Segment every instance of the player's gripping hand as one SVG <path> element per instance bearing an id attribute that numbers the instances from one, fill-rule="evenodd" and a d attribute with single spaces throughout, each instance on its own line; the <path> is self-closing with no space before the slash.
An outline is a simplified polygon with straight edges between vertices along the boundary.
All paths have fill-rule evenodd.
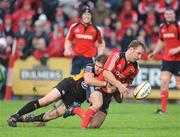
<path id="1" fill-rule="evenodd" d="M 66 49 L 65 48 L 64 55 L 65 56 L 74 56 L 74 53 L 72 49 L 70 48 Z"/>
<path id="2" fill-rule="evenodd" d="M 119 86 L 117 87 L 119 92 L 120 92 L 124 95 L 128 95 L 129 94 L 129 90 L 128 89 L 124 84 L 121 83 L 117 85 Z"/>

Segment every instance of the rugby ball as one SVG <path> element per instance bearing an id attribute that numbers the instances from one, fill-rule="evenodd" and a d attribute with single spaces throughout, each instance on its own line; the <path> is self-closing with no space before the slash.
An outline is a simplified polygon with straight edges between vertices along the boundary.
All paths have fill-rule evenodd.
<path id="1" fill-rule="evenodd" d="M 136 98 L 134 99 L 141 100 L 145 98 L 149 95 L 151 91 L 151 87 L 150 83 L 146 82 L 144 82 L 142 83 L 135 88 L 133 94 L 133 96 Z"/>

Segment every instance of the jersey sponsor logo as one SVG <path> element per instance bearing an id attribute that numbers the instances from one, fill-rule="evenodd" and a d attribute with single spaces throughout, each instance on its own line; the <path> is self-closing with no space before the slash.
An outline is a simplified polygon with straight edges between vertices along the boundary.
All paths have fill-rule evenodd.
<path id="1" fill-rule="evenodd" d="M 118 79 L 122 79 L 120 80 L 125 79 L 125 76 L 118 71 L 116 70 L 114 70 L 114 74 L 120 78 Z"/>
<path id="2" fill-rule="evenodd" d="M 97 30 L 90 30 L 90 33 L 94 33 L 95 35 L 96 31 Z"/>
<path id="3" fill-rule="evenodd" d="M 83 81 L 81 82 L 81 86 L 83 89 L 87 89 L 88 87 L 88 85 L 84 82 L 86 81 Z"/>
<path id="4" fill-rule="evenodd" d="M 90 35 L 82 34 L 76 34 L 76 38 L 82 39 L 86 39 L 91 40 L 94 38 Z"/>
<path id="5" fill-rule="evenodd" d="M 165 33 L 164 35 L 163 33 L 163 38 L 172 38 L 176 36 L 172 33 Z"/>

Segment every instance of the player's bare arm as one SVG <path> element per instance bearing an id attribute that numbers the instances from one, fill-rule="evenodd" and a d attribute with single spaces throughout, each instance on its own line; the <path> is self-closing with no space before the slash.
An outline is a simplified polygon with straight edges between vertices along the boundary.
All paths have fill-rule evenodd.
<path id="1" fill-rule="evenodd" d="M 155 48 L 152 52 L 152 54 L 151 52 L 148 56 L 148 58 L 151 58 L 162 50 L 163 46 L 163 41 L 160 39 L 159 39 Z"/>
<path id="2" fill-rule="evenodd" d="M 85 73 L 84 74 L 84 78 L 85 82 L 89 85 L 96 86 L 101 86 L 99 87 L 106 86 L 106 82 L 105 81 L 101 81 L 95 78 L 93 73 L 87 72 Z"/>
<path id="3" fill-rule="evenodd" d="M 124 85 L 119 81 L 116 79 L 112 72 L 108 71 L 109 70 L 104 70 L 103 73 L 103 75 L 107 81 L 108 82 L 114 86 L 118 88 L 118 91 L 126 94 L 127 92 L 128 94 L 128 90 L 125 85 Z"/>
<path id="4" fill-rule="evenodd" d="M 64 56 L 69 56 L 73 55 L 72 46 L 71 48 L 72 44 L 72 41 L 71 41 L 67 39 L 65 41 L 65 45 Z"/>
<path id="5" fill-rule="evenodd" d="M 98 41 L 95 42 L 97 43 L 95 43 L 98 50 L 98 55 L 100 55 L 104 54 L 105 50 L 105 42 L 106 41 L 102 40 L 102 43 L 98 43 Z"/>

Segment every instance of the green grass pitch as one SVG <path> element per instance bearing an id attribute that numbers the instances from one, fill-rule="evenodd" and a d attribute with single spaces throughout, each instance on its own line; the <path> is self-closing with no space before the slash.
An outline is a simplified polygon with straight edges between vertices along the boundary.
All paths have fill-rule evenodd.
<path id="1" fill-rule="evenodd" d="M 120 104 L 114 103 L 111 104 L 108 116 L 103 125 L 100 129 L 91 129 L 83 130 L 79 128 L 81 120 L 78 116 L 70 117 L 65 119 L 61 118 L 49 122 L 43 127 L 37 127 L 37 123 L 27 123 L 25 124 L 19 123 L 17 128 L 8 127 L 6 121 L 9 115 L 13 113 L 18 109 L 24 105 L 28 101 L 9 101 L 11 102 L 0 101 L 0 137 L 180 137 L 180 108 L 179 104 L 169 104 L 168 109 L 168 113 L 164 115 L 158 115 L 153 113 L 158 107 L 159 104 L 151 104 L 142 102 L 140 103 L 135 102 L 129 103 L 124 103 Z M 42 108 L 34 112 L 39 113 L 45 111 L 53 106 L 51 105 L 46 108 Z"/>

